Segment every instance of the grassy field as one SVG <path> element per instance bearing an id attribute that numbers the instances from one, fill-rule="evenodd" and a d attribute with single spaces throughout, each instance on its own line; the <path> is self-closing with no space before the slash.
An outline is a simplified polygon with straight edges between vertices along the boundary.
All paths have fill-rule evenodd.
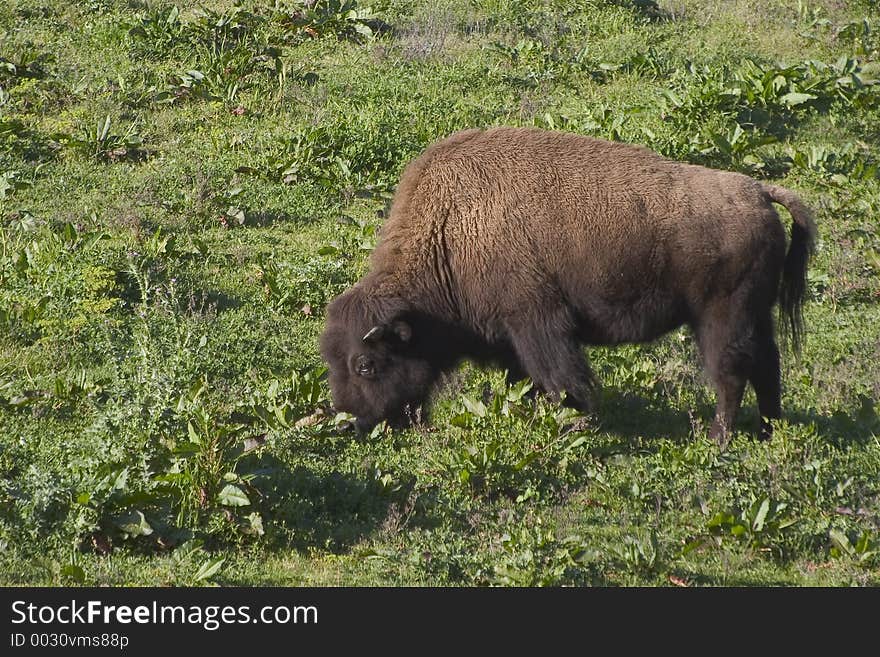
<path id="1" fill-rule="evenodd" d="M 314 2 L 205 0 L 197 11 L 154 0 L 5 0 L 0 6 L 0 585 L 676 585 L 879 585 L 880 577 L 880 82 L 880 10 L 872 0 L 521 0 L 321 0 Z M 676 332 L 653 344 L 589 350 L 603 387 L 598 416 L 584 429 L 568 411 L 505 385 L 503 373 L 464 367 L 437 393 L 432 425 L 358 438 L 336 423 L 316 346 L 327 302 L 361 276 L 402 166 L 429 143 L 459 128 L 500 125 L 536 125 L 647 145 L 672 158 L 743 172 L 796 189 L 815 209 L 821 238 L 809 274 L 806 344 L 801 355 L 783 354 L 783 416 L 770 443 L 757 441 L 754 394 L 747 393 L 737 435 L 723 452 L 706 437 L 714 403 L 689 332 Z"/>

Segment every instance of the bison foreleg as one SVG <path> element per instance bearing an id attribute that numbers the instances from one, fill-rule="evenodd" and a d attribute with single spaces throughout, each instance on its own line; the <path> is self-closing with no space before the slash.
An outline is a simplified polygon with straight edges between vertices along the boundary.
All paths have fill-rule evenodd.
<path id="1" fill-rule="evenodd" d="M 597 386 L 596 381 L 570 325 L 565 319 L 543 318 L 531 325 L 510 327 L 510 339 L 520 363 L 537 388 L 553 396 L 565 393 L 565 404 L 586 413 L 592 410 L 594 393 Z"/>

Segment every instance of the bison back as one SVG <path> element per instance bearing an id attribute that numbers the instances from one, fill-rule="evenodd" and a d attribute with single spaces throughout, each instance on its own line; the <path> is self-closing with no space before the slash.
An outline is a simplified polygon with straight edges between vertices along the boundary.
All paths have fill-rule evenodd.
<path id="1" fill-rule="evenodd" d="M 584 340 L 599 343 L 649 340 L 694 316 L 709 301 L 731 291 L 755 266 L 781 267 L 786 240 L 776 213 L 757 182 L 746 176 L 671 161 L 644 148 L 565 133 L 523 128 L 499 128 L 459 133 L 432 146 L 406 169 L 373 259 L 373 270 L 390 270 L 412 284 L 422 280 L 430 295 L 440 296 L 460 317 L 488 336 L 502 334 L 511 318 L 562 303 L 571 308 L 581 323 Z"/>

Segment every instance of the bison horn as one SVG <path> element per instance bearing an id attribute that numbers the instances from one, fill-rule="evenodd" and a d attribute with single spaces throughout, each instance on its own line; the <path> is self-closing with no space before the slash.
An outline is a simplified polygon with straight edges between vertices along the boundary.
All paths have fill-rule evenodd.
<path id="1" fill-rule="evenodd" d="M 384 327 L 379 325 L 373 327 L 363 336 L 362 341 L 366 343 L 374 341 L 381 339 L 384 333 Z"/>

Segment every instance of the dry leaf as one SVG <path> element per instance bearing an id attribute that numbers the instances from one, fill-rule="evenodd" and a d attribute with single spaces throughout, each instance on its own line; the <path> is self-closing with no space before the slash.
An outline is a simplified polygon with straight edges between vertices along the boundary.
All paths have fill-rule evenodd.
<path id="1" fill-rule="evenodd" d="M 305 417 L 298 420 L 295 424 L 295 428 L 301 428 L 316 425 L 324 416 L 324 412 L 320 409 L 310 415 Z"/>

